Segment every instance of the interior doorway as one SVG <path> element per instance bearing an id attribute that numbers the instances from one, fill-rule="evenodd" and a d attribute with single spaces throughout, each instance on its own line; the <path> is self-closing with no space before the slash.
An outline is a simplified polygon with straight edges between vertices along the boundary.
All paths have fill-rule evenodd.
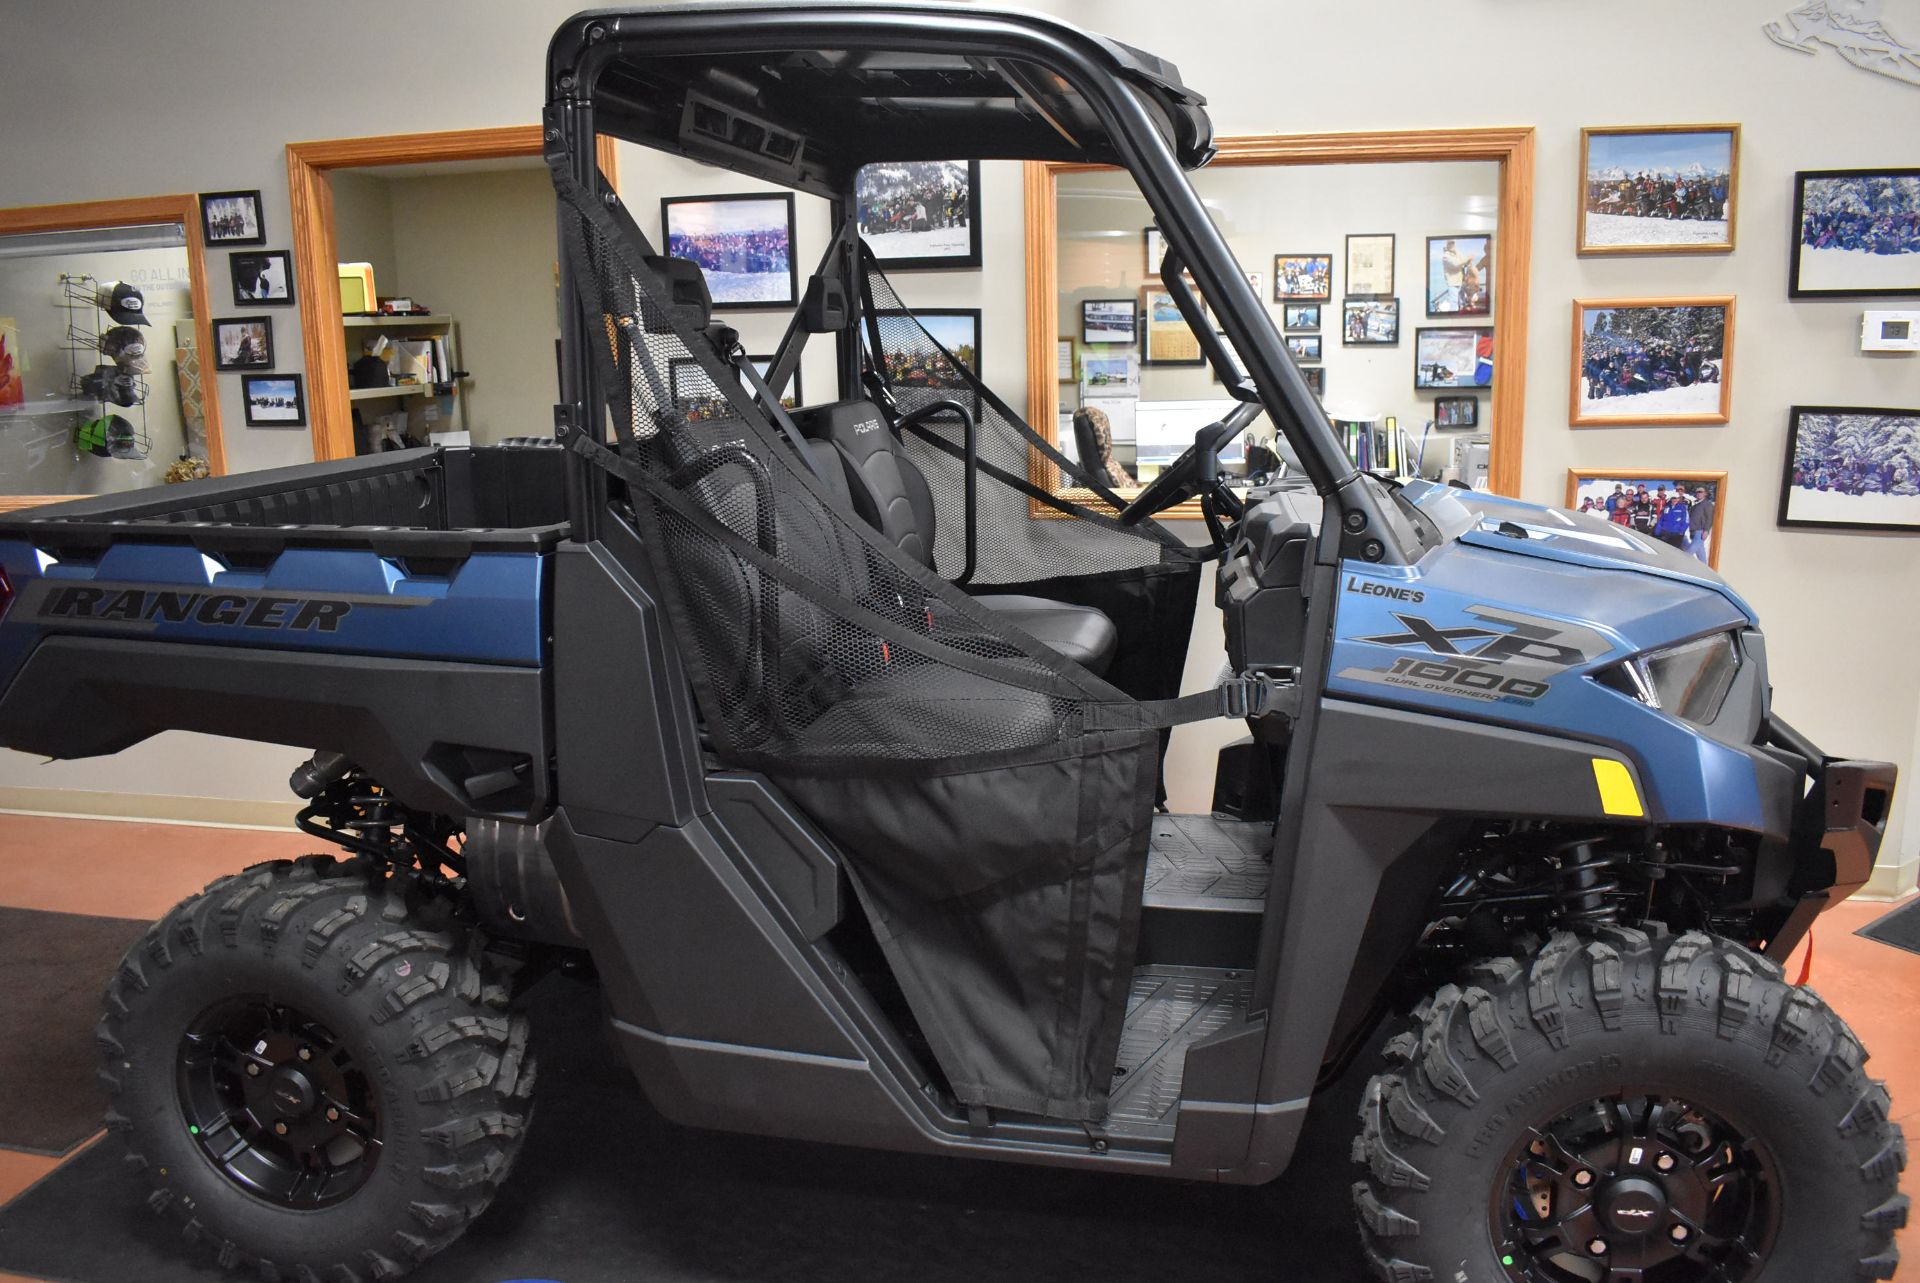
<path id="1" fill-rule="evenodd" d="M 315 459 L 332 459 L 426 440 L 441 433 L 469 433 L 476 443 L 548 433 L 555 388 L 554 224 L 537 126 L 299 142 L 287 146 L 293 233 Z M 615 177 L 611 139 L 600 139 L 599 160 L 610 181 Z M 400 312 L 381 309 L 381 298 L 414 304 Z"/>

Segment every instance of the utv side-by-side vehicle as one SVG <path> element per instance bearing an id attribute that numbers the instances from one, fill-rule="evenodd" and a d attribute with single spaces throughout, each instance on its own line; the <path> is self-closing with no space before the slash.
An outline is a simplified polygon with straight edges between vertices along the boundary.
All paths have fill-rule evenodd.
<path id="1" fill-rule="evenodd" d="M 520 995 L 554 967 L 598 977 L 615 1039 L 654 1105 L 684 1124 L 899 1150 L 1221 1182 L 1264 1183 L 1286 1169 L 1311 1101 L 1361 1053 L 1387 1055 L 1364 1098 L 1349 1178 L 1367 1258 L 1383 1280 L 1788 1283 L 1891 1276 L 1905 1146 L 1848 1026 L 1780 965 L 1820 913 L 1868 879 L 1888 819 L 1894 768 L 1828 756 L 1777 716 L 1754 612 L 1701 563 L 1625 528 L 1504 498 L 1356 471 L 1185 175 L 1213 154 L 1205 101 L 1153 56 L 1043 17 L 888 3 L 590 12 L 562 26 L 547 61 L 546 151 L 557 194 L 566 355 L 552 442 L 412 450 L 62 504 L 0 521 L 0 743 L 61 758 L 106 754 L 174 728 L 305 747 L 302 825 L 346 850 L 224 877 L 156 922 L 111 979 L 99 1032 L 112 1126 L 187 1236 L 262 1278 L 343 1283 L 403 1274 L 449 1244 L 503 1188 L 531 1117 L 535 1063 Z M 1054 448 L 919 323 L 856 230 L 855 175 L 864 165 L 963 158 L 1097 162 L 1131 174 L 1167 240 L 1163 279 L 1222 381 L 1224 414 L 1137 495 Z M 833 227 L 767 373 L 712 312 L 706 272 L 650 243 L 593 162 L 603 133 L 825 198 Z M 1246 719 L 1247 736 L 1221 752 L 1210 814 L 1168 814 L 1159 802 L 1168 727 L 1212 716 Z M 1201 574 L 1213 575 L 1232 667 L 1214 690 L 1178 691 Z M 1264 415 L 1291 466 L 1257 485 L 1223 475 L 1222 451 Z M 788 409 L 781 398 L 808 344 L 831 344 L 836 399 Z M 1192 547 L 1153 518 L 1197 497 L 1211 546 Z"/>

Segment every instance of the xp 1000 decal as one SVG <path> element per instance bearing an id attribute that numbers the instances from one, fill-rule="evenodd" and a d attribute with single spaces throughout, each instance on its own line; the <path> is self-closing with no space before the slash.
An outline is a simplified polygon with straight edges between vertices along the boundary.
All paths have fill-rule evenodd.
<path id="1" fill-rule="evenodd" d="M 1391 631 L 1347 639 L 1407 651 L 1378 666 L 1350 665 L 1337 673 L 1341 678 L 1479 701 L 1531 704 L 1547 693 L 1551 682 L 1569 669 L 1597 660 L 1613 648 L 1603 634 L 1579 624 L 1535 616 L 1495 606 L 1479 604 L 1466 607 L 1458 619 L 1441 619 L 1396 605 L 1389 613 L 1398 626 Z"/>

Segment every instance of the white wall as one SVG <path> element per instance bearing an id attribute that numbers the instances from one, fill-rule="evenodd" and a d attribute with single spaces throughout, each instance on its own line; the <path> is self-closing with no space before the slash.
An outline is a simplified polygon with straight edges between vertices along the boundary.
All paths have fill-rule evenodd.
<path id="1" fill-rule="evenodd" d="M 1365 5 L 1275 6 L 1265 0 L 1224 0 L 1179 11 L 1158 0 L 1034 0 L 1034 5 L 1160 53 L 1208 97 L 1219 134 L 1246 134 L 1530 124 L 1539 129 L 1523 489 L 1528 498 L 1559 502 L 1567 467 L 1727 468 L 1725 571 L 1767 621 L 1781 713 L 1837 752 L 1899 760 L 1914 780 L 1920 677 L 1909 639 L 1920 633 L 1920 538 L 1777 530 L 1772 522 L 1789 405 L 1795 402 L 1911 405 L 1920 400 L 1920 367 L 1912 360 L 1867 360 L 1854 351 L 1858 303 L 1786 300 L 1791 173 L 1798 168 L 1920 164 L 1920 95 L 1910 86 L 1851 68 L 1830 51 L 1807 57 L 1774 46 L 1760 32 L 1791 0 L 1624 0 L 1585 6 L 1539 0 L 1377 0 Z M 74 0 L 10 12 L 0 118 L 12 122 L 0 204 L 13 205 L 190 190 L 262 188 L 270 249 L 288 246 L 283 144 L 292 139 L 528 123 L 538 119 L 544 42 L 574 0 L 414 0 L 406 16 L 425 41 L 369 38 L 393 27 L 386 0 L 235 5 L 226 0 Z M 1586 125 L 1730 120 L 1744 124 L 1738 252 L 1718 256 L 1578 259 L 1573 251 L 1579 127 Z M 1707 293 L 1739 296 L 1731 425 L 1679 429 L 1566 427 L 1572 298 Z M 987 180 L 987 370 L 1013 405 L 1023 404 L 1018 182 Z M 307 436 L 244 428 L 236 378 L 220 376 L 223 418 L 236 468 L 300 460 Z M 100 89 L 71 57 L 73 31 L 87 31 L 92 64 L 151 67 L 131 105 Z M 658 197 L 651 168 L 629 163 L 621 177 L 631 203 L 644 214 Z M 1920 39 L 1920 0 L 1888 0 L 1882 19 L 1910 42 Z M 1904 860 L 1920 858 L 1920 822 L 1903 799 Z M 297 316 L 277 324 L 277 350 L 299 354 Z M 230 297 L 224 254 L 212 254 L 214 298 Z M 956 286 L 930 275 L 926 303 L 961 303 L 935 295 Z M 818 251 L 802 224 L 802 256 Z"/>

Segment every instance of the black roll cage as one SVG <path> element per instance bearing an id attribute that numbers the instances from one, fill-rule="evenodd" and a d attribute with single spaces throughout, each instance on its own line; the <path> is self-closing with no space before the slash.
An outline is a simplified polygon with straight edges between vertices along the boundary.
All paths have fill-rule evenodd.
<path id="1" fill-rule="evenodd" d="M 703 161 L 827 198 L 833 227 L 843 227 L 854 206 L 854 175 L 868 162 L 940 158 L 1075 160 L 1117 165 L 1133 175 L 1172 248 L 1202 294 L 1211 300 L 1261 402 L 1298 454 L 1305 474 L 1339 514 L 1322 554 L 1405 565 L 1420 549 L 1404 547 L 1382 492 L 1368 483 L 1347 454 L 1184 173 L 1213 157 L 1212 129 L 1201 98 L 1180 84 L 1176 69 L 1148 54 L 1036 15 L 885 3 L 866 5 L 711 5 L 583 13 L 563 24 L 549 50 L 545 148 L 590 194 L 612 203 L 595 161 L 596 132 Z M 559 423 L 582 431 L 598 425 L 600 397 L 570 272 L 563 271 L 565 353 Z M 570 463 L 569 497 L 576 538 L 594 537 L 606 480 L 576 456 Z M 837 342 L 841 388 L 860 387 L 860 356 L 854 333 L 843 330 Z M 849 298 L 856 298 L 853 255 L 840 256 Z M 1184 289 L 1175 298 L 1192 321 L 1197 302 Z M 788 75 L 814 89 L 803 108 Z"/>

